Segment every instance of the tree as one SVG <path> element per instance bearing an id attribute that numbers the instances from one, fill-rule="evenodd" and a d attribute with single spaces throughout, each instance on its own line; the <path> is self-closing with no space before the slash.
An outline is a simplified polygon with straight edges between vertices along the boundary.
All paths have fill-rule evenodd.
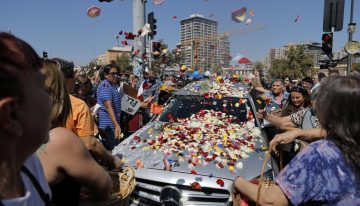
<path id="1" fill-rule="evenodd" d="M 156 55 L 152 54 L 152 66 L 151 70 L 152 70 L 159 74 L 162 73 L 162 72 L 168 64 L 168 53 L 170 52 L 163 53 L 163 51 L 168 49 L 168 45 L 165 43 L 163 39 L 162 39 L 157 42 L 161 45 L 160 46 L 158 49 L 159 55 Z"/>
<path id="2" fill-rule="evenodd" d="M 168 56 L 167 66 L 173 66 L 180 65 L 181 63 L 181 61 L 184 57 L 184 53 L 175 48 L 176 49 L 171 50 L 171 51 Z"/>
<path id="3" fill-rule="evenodd" d="M 89 63 L 87 67 L 91 69 L 92 69 L 97 66 L 96 60 L 93 60 L 90 62 Z"/>
<path id="4" fill-rule="evenodd" d="M 223 71 L 221 66 L 219 65 L 212 64 L 211 66 L 212 70 L 211 73 L 213 74 L 217 73 L 218 74 L 223 74 Z"/>
<path id="5" fill-rule="evenodd" d="M 264 64 L 262 62 L 258 61 L 256 61 L 255 64 L 255 70 L 259 72 L 263 71 L 264 67 Z"/>
<path id="6" fill-rule="evenodd" d="M 119 70 L 119 71 L 123 73 L 130 72 L 132 71 L 132 66 L 130 64 L 130 58 L 126 55 L 120 55 L 122 56 L 117 56 L 115 61 L 115 65 Z"/>
<path id="7" fill-rule="evenodd" d="M 275 59 L 272 63 L 271 68 L 269 70 L 269 74 L 272 76 L 279 77 L 284 76 L 284 74 L 288 69 L 289 61 L 286 59 Z"/>
<path id="8" fill-rule="evenodd" d="M 264 68 L 264 64 L 262 62 L 258 61 L 256 61 L 254 65 L 255 72 L 254 70 L 253 72 L 255 75 L 256 79 L 261 81 L 264 77 L 264 73 L 263 72 Z"/>
<path id="9" fill-rule="evenodd" d="M 299 46 L 295 47 L 290 47 L 290 48 L 287 53 L 287 57 L 289 60 L 289 69 L 296 70 L 292 72 L 291 72 L 294 76 L 292 77 L 301 77 L 310 76 L 314 75 L 316 71 L 314 69 L 313 61 L 312 57 L 308 54 L 304 53 L 304 46 Z"/>
<path id="10" fill-rule="evenodd" d="M 356 71 L 360 72 L 360 63 L 353 63 L 353 65 L 352 66 L 354 71 Z"/>
<path id="11" fill-rule="evenodd" d="M 268 73 L 272 76 L 279 77 L 283 77 L 288 76 L 294 78 L 301 78 L 307 76 L 311 76 L 317 72 L 314 68 L 313 61 L 312 57 L 304 52 L 304 47 L 302 46 L 298 46 L 296 47 L 290 47 L 286 53 L 286 58 L 284 59 L 278 59 L 274 60 Z"/>
<path id="12" fill-rule="evenodd" d="M 93 61 L 89 62 L 88 67 L 87 65 L 88 71 L 87 75 L 90 77 L 94 75 L 95 69 L 93 68 L 97 67 L 97 65 L 96 60 L 91 60 Z"/>

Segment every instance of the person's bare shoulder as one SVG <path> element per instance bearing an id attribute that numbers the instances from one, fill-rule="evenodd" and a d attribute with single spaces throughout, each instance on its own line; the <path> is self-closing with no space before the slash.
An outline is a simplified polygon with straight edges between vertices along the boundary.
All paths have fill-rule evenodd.
<path id="1" fill-rule="evenodd" d="M 61 154 L 67 151 L 73 150 L 80 147 L 84 147 L 83 146 L 79 139 L 77 135 L 75 134 L 70 130 L 66 128 L 60 127 L 50 130 L 50 135 L 49 146 L 52 145 L 53 150 L 61 150 Z"/>
<path id="2" fill-rule="evenodd" d="M 55 128 L 50 131 L 50 142 L 46 145 L 46 150 L 51 156 L 57 160 L 59 165 L 64 168 L 68 168 L 75 161 L 87 163 L 91 158 L 90 154 L 86 148 L 76 134 L 75 134 L 70 130 L 65 128 L 59 127 L 60 128 Z"/>

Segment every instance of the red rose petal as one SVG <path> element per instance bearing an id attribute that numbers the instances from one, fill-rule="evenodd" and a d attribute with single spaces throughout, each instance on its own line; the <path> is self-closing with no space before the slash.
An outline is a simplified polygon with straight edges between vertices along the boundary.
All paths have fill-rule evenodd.
<path id="1" fill-rule="evenodd" d="M 192 189 L 197 190 L 201 190 L 201 186 L 198 182 L 195 182 L 191 183 L 191 185 Z"/>
<path id="2" fill-rule="evenodd" d="M 151 145 L 155 144 L 155 140 L 151 140 L 147 142 L 150 146 Z"/>
<path id="3" fill-rule="evenodd" d="M 214 159 L 210 158 L 205 158 L 206 163 L 207 162 L 210 162 Z"/>
<path id="4" fill-rule="evenodd" d="M 217 179 L 216 183 L 222 187 L 224 187 L 224 181 L 221 179 Z"/>
<path id="5" fill-rule="evenodd" d="M 138 136 L 134 136 L 134 141 L 140 142 L 140 137 Z"/>
<path id="6" fill-rule="evenodd" d="M 191 174 L 197 174 L 197 173 L 194 169 L 193 171 L 192 169 Z"/>

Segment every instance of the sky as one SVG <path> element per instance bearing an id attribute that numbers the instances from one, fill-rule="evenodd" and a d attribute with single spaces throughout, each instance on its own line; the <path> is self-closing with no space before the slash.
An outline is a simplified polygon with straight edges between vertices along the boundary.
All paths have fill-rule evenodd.
<path id="1" fill-rule="evenodd" d="M 155 40 L 163 39 L 168 44 L 169 48 L 175 48 L 176 43 L 180 42 L 180 20 L 187 18 L 193 13 L 201 14 L 208 18 L 212 14 L 211 19 L 218 21 L 218 32 L 221 33 L 248 29 L 252 26 L 264 26 L 264 29 L 239 34 L 230 36 L 231 56 L 238 54 L 245 56 L 252 61 L 262 60 L 267 55 L 270 48 L 278 48 L 286 45 L 290 42 L 297 43 L 310 41 L 321 42 L 324 7 L 324 0 L 166 0 L 162 5 L 154 6 L 151 0 L 146 3 L 146 13 L 153 11 L 157 20 L 157 33 Z M 9 31 L 32 45 L 39 55 L 42 55 L 42 51 L 47 50 L 49 58 L 58 57 L 73 61 L 77 65 L 86 65 L 99 55 L 116 45 L 116 34 L 121 31 L 133 32 L 132 11 L 132 0 L 114 0 L 110 3 L 93 0 L 0 0 L 0 31 Z M 343 31 L 334 32 L 334 51 L 343 48 L 348 39 L 347 26 L 350 20 L 350 6 L 351 0 L 345 0 Z M 252 19 L 252 23 L 249 27 L 243 23 L 237 23 L 231 20 L 231 12 L 244 7 L 255 12 L 255 16 L 247 16 Z M 96 18 L 91 18 L 86 15 L 88 7 L 95 5 L 101 8 L 101 14 Z M 354 17 L 354 22 L 360 24 L 360 2 L 355 0 Z M 353 34 L 353 40 L 360 40 L 360 29 Z M 172 16 L 178 16 L 175 22 Z M 294 20 L 299 16 L 297 22 Z M 120 41 L 125 37 L 121 36 Z"/>

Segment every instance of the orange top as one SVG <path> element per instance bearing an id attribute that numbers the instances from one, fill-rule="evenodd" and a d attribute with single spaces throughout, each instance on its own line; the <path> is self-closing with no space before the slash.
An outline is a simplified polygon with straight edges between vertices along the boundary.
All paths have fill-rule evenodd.
<path id="1" fill-rule="evenodd" d="M 91 114 L 91 112 L 89 108 L 86 103 L 82 100 L 71 95 L 70 94 L 70 99 L 71 103 L 72 111 L 68 118 L 66 123 L 66 127 L 74 132 L 77 136 L 81 137 L 94 136 L 96 132 L 96 126 Z"/>

